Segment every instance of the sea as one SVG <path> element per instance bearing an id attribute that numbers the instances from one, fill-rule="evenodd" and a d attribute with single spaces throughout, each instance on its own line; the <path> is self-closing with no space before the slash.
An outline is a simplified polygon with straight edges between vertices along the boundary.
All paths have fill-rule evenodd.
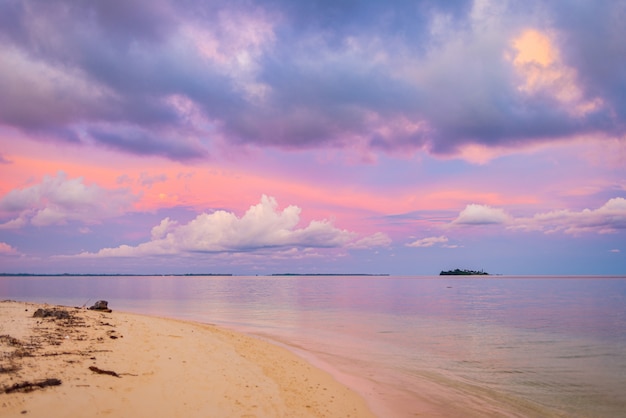
<path id="1" fill-rule="evenodd" d="M 218 276 L 4 276 L 0 278 L 0 300 L 17 300 L 86 307 L 103 298 L 115 310 L 208 323 L 240 331 L 288 348 L 361 394 L 379 417 L 432 417 L 626 417 L 626 277 L 532 276 Z"/>

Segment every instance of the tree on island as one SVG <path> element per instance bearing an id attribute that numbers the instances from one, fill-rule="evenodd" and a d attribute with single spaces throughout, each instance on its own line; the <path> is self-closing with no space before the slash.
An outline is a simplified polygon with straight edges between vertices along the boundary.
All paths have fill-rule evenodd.
<path id="1" fill-rule="evenodd" d="M 465 269 L 460 269 L 456 269 L 447 271 L 442 271 L 441 270 L 440 275 L 489 275 L 489 273 L 482 271 L 484 270 L 478 271 L 471 270 Z"/>

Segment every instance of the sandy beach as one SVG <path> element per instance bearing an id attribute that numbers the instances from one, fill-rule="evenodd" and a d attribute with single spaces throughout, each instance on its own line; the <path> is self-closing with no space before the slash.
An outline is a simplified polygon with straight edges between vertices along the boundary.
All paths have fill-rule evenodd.
<path id="1" fill-rule="evenodd" d="M 259 339 L 209 325 L 116 312 L 107 313 L 79 308 L 63 307 L 2 300 L 0 304 L 0 417 L 28 416 L 65 417 L 102 416 L 135 417 L 373 417 L 364 400 L 325 372 L 314 367 L 288 350 Z M 32 316 L 40 308 L 49 316 L 41 317 Z"/>

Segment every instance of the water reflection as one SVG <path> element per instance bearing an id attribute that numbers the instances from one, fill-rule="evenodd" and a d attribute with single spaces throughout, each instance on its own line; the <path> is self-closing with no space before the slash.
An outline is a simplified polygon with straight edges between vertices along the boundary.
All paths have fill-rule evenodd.
<path id="1" fill-rule="evenodd" d="M 156 277 L 0 277 L 0 297 L 77 306 L 100 299 L 109 300 L 113 309 L 193 320 L 232 326 L 303 347 L 348 372 L 370 377 L 380 384 L 390 385 L 408 396 L 420 396 L 424 380 L 457 388 L 464 384 L 463 391 L 490 391 L 572 414 L 611 416 L 626 414 L 626 397 L 618 388 L 626 387 L 626 278 L 504 278 L 328 277 Z M 575 399 L 584 399 L 584 407 Z"/>

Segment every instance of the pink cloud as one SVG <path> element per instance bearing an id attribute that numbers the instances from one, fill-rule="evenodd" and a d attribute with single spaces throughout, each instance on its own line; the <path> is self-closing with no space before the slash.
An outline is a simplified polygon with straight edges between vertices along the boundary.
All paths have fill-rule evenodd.
<path id="1" fill-rule="evenodd" d="M 56 224 L 64 224 L 70 221 L 78 221 L 84 223 L 97 223 L 103 219 L 118 216 L 127 211 L 138 198 L 127 189 L 105 189 L 96 184 L 85 185 L 82 178 L 69 179 L 64 172 L 59 172 L 55 177 L 45 176 L 41 183 L 21 189 L 13 189 L 0 199 L 0 212 L 10 216 L 18 216 L 0 225 L 1 229 L 12 229 L 22 227 L 28 223 L 38 226 L 46 226 Z"/>
<path id="2" fill-rule="evenodd" d="M 9 244 L 2 242 L 0 242 L 0 256 L 8 256 L 19 255 L 19 252 Z"/>
<path id="3" fill-rule="evenodd" d="M 405 245 L 411 247 L 422 247 L 422 248 L 435 246 L 433 245 L 438 244 L 445 244 L 448 242 L 448 238 L 444 235 L 436 237 L 429 237 L 417 240 Z"/>

